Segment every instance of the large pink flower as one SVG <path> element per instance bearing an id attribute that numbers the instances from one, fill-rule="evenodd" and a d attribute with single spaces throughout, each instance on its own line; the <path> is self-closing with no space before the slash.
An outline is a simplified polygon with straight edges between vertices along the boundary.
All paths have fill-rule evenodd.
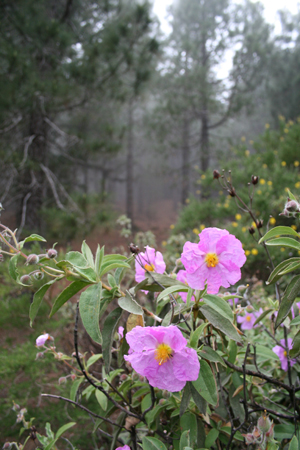
<path id="1" fill-rule="evenodd" d="M 255 328 L 259 326 L 259 324 L 256 324 L 254 327 L 254 324 L 257 318 L 263 313 L 263 309 L 261 307 L 258 311 L 248 312 L 246 311 L 245 315 L 243 316 L 239 316 L 237 317 L 237 321 L 240 325 L 241 323 L 241 329 L 244 330 L 249 330 L 253 328 Z"/>
<path id="2" fill-rule="evenodd" d="M 199 374 L 200 366 L 197 354 L 195 350 L 187 347 L 187 341 L 176 326 L 162 327 L 164 326 L 152 327 L 144 327 L 138 326 L 126 334 L 126 339 L 130 347 L 130 354 L 123 357 L 129 362 L 137 373 L 147 378 L 151 386 L 174 392 L 180 391 L 185 385 L 187 381 L 193 381 L 197 379 Z"/>
<path id="3" fill-rule="evenodd" d="M 135 279 L 138 283 L 145 279 L 145 271 L 155 272 L 161 274 L 165 272 L 166 266 L 161 253 L 159 252 L 155 252 L 155 249 L 148 246 L 146 246 L 145 251 L 138 254 L 135 261 L 135 268 L 136 272 Z"/>
<path id="4" fill-rule="evenodd" d="M 281 363 L 281 366 L 282 370 L 287 371 L 288 369 L 288 363 L 287 352 L 285 349 L 285 339 L 280 339 L 281 346 L 277 345 L 271 349 L 278 356 Z M 293 339 L 292 338 L 288 338 L 287 340 L 288 350 L 292 350 L 292 343 Z M 290 364 L 291 368 L 296 362 L 296 359 L 290 359 Z"/>
<path id="5" fill-rule="evenodd" d="M 191 288 L 203 290 L 207 282 L 207 292 L 210 294 L 216 294 L 221 286 L 227 288 L 239 281 L 241 277 L 241 273 L 240 269 L 246 261 L 245 253 L 243 249 L 240 241 L 226 230 L 215 228 L 205 228 L 199 235 L 201 241 L 197 244 L 189 242 L 185 243 L 181 257 L 181 260 L 187 272 L 187 282 Z"/>
<path id="6" fill-rule="evenodd" d="M 187 281 L 187 272 L 184 270 L 179 270 L 176 277 L 178 281 L 180 281 L 183 283 L 188 284 Z M 186 303 L 187 298 L 188 294 L 187 292 L 179 292 L 179 294 L 184 302 Z M 191 299 L 193 301 L 195 301 L 195 297 L 193 295 Z"/>

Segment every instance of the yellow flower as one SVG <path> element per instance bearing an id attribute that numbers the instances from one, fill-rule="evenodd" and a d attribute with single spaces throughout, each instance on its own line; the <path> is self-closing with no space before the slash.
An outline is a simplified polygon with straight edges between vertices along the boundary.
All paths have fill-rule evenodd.
<path id="1" fill-rule="evenodd" d="M 229 205 L 226 201 L 226 203 L 224 203 L 224 207 L 227 208 L 229 207 Z"/>
<path id="2" fill-rule="evenodd" d="M 269 167 L 267 165 L 267 164 L 264 163 L 262 167 L 265 168 Z"/>
<path id="3" fill-rule="evenodd" d="M 298 254 L 300 255 L 300 250 L 298 250 Z"/>
<path id="4" fill-rule="evenodd" d="M 292 224 L 294 225 L 291 225 L 291 228 L 296 231 L 297 229 L 296 225 Z"/>
<path id="5" fill-rule="evenodd" d="M 266 123 L 265 126 L 266 129 L 269 129 L 270 128 L 270 124 Z"/>
<path id="6" fill-rule="evenodd" d="M 200 228 L 201 231 L 205 229 L 205 225 L 203 223 L 202 225 L 201 223 Z"/>
<path id="7" fill-rule="evenodd" d="M 276 223 L 276 219 L 273 217 L 271 217 L 269 222 L 271 226 L 272 225 L 275 225 Z"/>
<path id="8" fill-rule="evenodd" d="M 201 179 L 199 179 L 195 182 L 198 184 L 201 184 Z"/>
<path id="9" fill-rule="evenodd" d="M 256 228 L 254 227 L 256 227 L 256 223 L 254 221 L 251 223 L 252 227 Z"/>
<path id="10" fill-rule="evenodd" d="M 272 186 L 272 181 L 270 180 L 266 182 L 268 183 L 267 184 L 270 186 Z"/>
<path id="11" fill-rule="evenodd" d="M 295 123 L 294 122 L 293 120 L 289 120 L 288 124 L 291 126 Z"/>
<path id="12" fill-rule="evenodd" d="M 238 223 L 236 222 L 232 222 L 232 226 L 234 227 L 238 227 Z"/>
<path id="13" fill-rule="evenodd" d="M 285 117 L 283 115 L 279 115 L 278 118 L 280 121 L 285 121 Z"/>
<path id="14" fill-rule="evenodd" d="M 257 255 L 258 254 L 258 250 L 255 248 L 254 247 L 251 251 L 251 252 L 253 255 Z"/>
<path id="15" fill-rule="evenodd" d="M 274 154 L 277 155 L 278 151 L 276 150 L 274 150 Z"/>
<path id="16" fill-rule="evenodd" d="M 250 145 L 253 145 L 255 143 L 253 142 L 255 141 L 251 140 L 249 141 Z"/>
<path id="17" fill-rule="evenodd" d="M 165 246 L 167 245 L 167 241 L 162 241 L 162 246 L 166 247 Z"/>
<path id="18" fill-rule="evenodd" d="M 221 207 L 222 206 L 221 203 L 217 203 L 217 207 Z"/>
<path id="19" fill-rule="evenodd" d="M 236 214 L 235 216 L 236 220 L 240 220 L 242 218 L 241 214 Z"/>
<path id="20" fill-rule="evenodd" d="M 246 137 L 244 136 L 242 136 L 241 139 L 242 142 L 245 142 L 246 141 Z"/>
<path id="21" fill-rule="evenodd" d="M 285 187 L 284 191 L 285 189 L 285 192 L 287 192 L 289 191 L 288 187 Z"/>
<path id="22" fill-rule="evenodd" d="M 198 165 L 194 165 L 194 169 L 197 170 L 199 169 L 199 166 Z"/>
<path id="23" fill-rule="evenodd" d="M 248 150 L 245 151 L 245 156 L 249 157 L 248 156 L 250 155 L 250 151 Z"/>
<path id="24" fill-rule="evenodd" d="M 257 190 L 257 194 L 260 195 L 262 194 L 262 191 L 261 190 Z"/>
<path id="25" fill-rule="evenodd" d="M 298 167 L 300 163 L 298 162 L 300 161 L 294 161 L 294 166 L 297 167 Z"/>
<path id="26" fill-rule="evenodd" d="M 284 252 L 285 250 L 286 249 L 282 247 L 281 249 L 280 247 L 281 252 Z"/>
<path id="27" fill-rule="evenodd" d="M 298 123 L 300 123 L 300 117 L 298 117 L 297 120 Z"/>
<path id="28" fill-rule="evenodd" d="M 284 128 L 284 133 L 287 133 L 285 134 L 289 133 L 289 129 L 288 128 Z"/>
<path id="29" fill-rule="evenodd" d="M 265 183 L 265 179 L 261 178 L 259 181 L 260 184 L 264 185 Z"/>
<path id="30" fill-rule="evenodd" d="M 190 203 L 190 199 L 186 199 L 185 201 L 186 203 Z"/>
<path id="31" fill-rule="evenodd" d="M 194 228 L 193 231 L 193 233 L 198 234 L 199 234 L 199 230 L 196 228 Z"/>
<path id="32" fill-rule="evenodd" d="M 172 223 L 170 226 L 170 229 L 174 229 L 175 227 L 174 223 L 173 225 Z"/>
<path id="33" fill-rule="evenodd" d="M 222 195 L 223 193 L 223 191 L 219 191 L 219 195 Z"/>
<path id="34" fill-rule="evenodd" d="M 251 252 L 248 250 L 246 250 L 245 253 L 246 256 L 249 256 Z"/>
<path id="35" fill-rule="evenodd" d="M 246 227 L 242 227 L 242 232 L 246 232 L 247 230 L 247 228 Z"/>
<path id="36" fill-rule="evenodd" d="M 284 141 L 284 137 L 281 136 L 280 139 L 281 143 L 282 142 Z"/>
<path id="37" fill-rule="evenodd" d="M 201 176 L 201 180 L 202 178 L 204 180 L 206 177 L 205 173 L 204 175 L 203 173 Z"/>
<path id="38" fill-rule="evenodd" d="M 284 161 L 282 161 L 281 164 L 284 168 L 286 166 L 286 162 Z"/>
<path id="39" fill-rule="evenodd" d="M 295 187 L 298 188 L 300 188 L 300 182 L 296 182 L 298 183 L 295 183 Z"/>
<path id="40" fill-rule="evenodd" d="M 201 191 L 200 190 L 196 190 L 196 194 L 199 195 L 201 194 Z"/>

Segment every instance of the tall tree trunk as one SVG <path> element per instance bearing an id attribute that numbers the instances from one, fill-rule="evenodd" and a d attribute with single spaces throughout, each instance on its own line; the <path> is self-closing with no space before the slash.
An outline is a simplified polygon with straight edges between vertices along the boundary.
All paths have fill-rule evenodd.
<path id="1" fill-rule="evenodd" d="M 202 171 L 206 171 L 208 169 L 210 160 L 210 155 L 209 134 L 208 121 L 207 110 L 204 109 L 202 112 L 201 122 L 200 149 L 200 166 Z"/>
<path id="2" fill-rule="evenodd" d="M 184 205 L 189 194 L 189 188 L 190 182 L 189 184 L 190 172 L 190 156 L 189 133 L 189 123 L 185 113 L 183 120 L 182 131 L 182 182 L 181 199 L 181 203 Z"/>
<path id="3" fill-rule="evenodd" d="M 128 120 L 127 143 L 126 167 L 126 213 L 129 218 L 133 221 L 133 150 L 134 152 L 133 145 L 134 145 L 133 140 L 133 101 L 134 100 L 130 99 L 128 107 Z"/>

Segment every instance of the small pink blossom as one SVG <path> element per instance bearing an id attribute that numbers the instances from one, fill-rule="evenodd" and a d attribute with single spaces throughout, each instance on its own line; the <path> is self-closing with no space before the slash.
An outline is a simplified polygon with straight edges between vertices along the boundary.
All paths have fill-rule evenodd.
<path id="1" fill-rule="evenodd" d="M 115 450 L 130 450 L 130 447 L 128 445 L 124 445 L 124 446 L 116 448 Z"/>
<path id="2" fill-rule="evenodd" d="M 145 274 L 146 270 L 152 272 L 163 274 L 166 268 L 165 262 L 164 262 L 162 254 L 159 251 L 155 252 L 155 249 L 148 246 L 146 246 L 145 251 L 138 254 L 135 260 L 135 271 L 136 269 L 135 279 L 138 283 L 145 279 Z"/>
<path id="3" fill-rule="evenodd" d="M 118 334 L 120 341 L 124 336 L 124 328 L 123 326 L 119 326 L 118 330 Z"/>
<path id="4" fill-rule="evenodd" d="M 177 274 L 177 280 L 180 281 L 185 284 L 188 285 L 187 280 L 187 272 L 184 270 L 179 270 Z M 179 294 L 184 302 L 186 303 L 187 298 L 188 294 L 187 292 L 179 292 Z M 193 295 L 191 299 L 193 301 L 195 301 L 195 297 Z"/>
<path id="5" fill-rule="evenodd" d="M 196 350 L 187 347 L 187 341 L 176 326 L 171 326 L 165 327 L 161 326 L 155 327 L 145 327 L 137 326 L 126 335 L 126 339 L 130 347 L 129 354 L 123 358 L 130 362 L 134 370 L 139 374 L 147 378 L 151 386 L 172 392 L 180 391 L 185 385 L 187 381 L 195 381 L 198 377 L 200 365 Z"/>
<path id="6" fill-rule="evenodd" d="M 210 294 L 216 294 L 221 286 L 227 288 L 239 281 L 241 277 L 241 268 L 246 260 L 245 254 L 240 241 L 226 230 L 215 228 L 205 228 L 199 235 L 201 241 L 197 244 L 189 242 L 185 243 L 181 257 L 181 260 L 187 272 L 187 281 L 190 288 L 203 290 L 207 282 L 207 292 Z"/>
<path id="7" fill-rule="evenodd" d="M 263 309 L 261 308 L 260 307 L 259 311 L 249 312 L 246 311 L 246 314 L 243 316 L 239 316 L 237 317 L 237 321 L 240 325 L 241 323 L 241 329 L 244 330 L 249 330 L 253 328 L 255 328 L 260 324 L 256 324 L 254 327 L 254 324 L 257 318 L 263 313 Z"/>
<path id="8" fill-rule="evenodd" d="M 51 339 L 50 335 L 48 333 L 44 333 L 44 334 L 39 336 L 36 340 L 36 346 L 39 347 L 44 346 L 46 342 L 46 341 Z"/>
<path id="9" fill-rule="evenodd" d="M 287 371 L 288 369 L 288 363 L 287 352 L 285 349 L 285 339 L 281 339 L 280 342 L 282 346 L 277 345 L 271 349 L 278 356 L 281 363 L 281 366 L 282 370 Z M 292 343 L 293 339 L 288 337 L 287 342 L 288 346 L 288 350 L 292 350 Z M 290 366 L 292 367 L 296 362 L 296 360 L 292 359 L 290 359 Z"/>

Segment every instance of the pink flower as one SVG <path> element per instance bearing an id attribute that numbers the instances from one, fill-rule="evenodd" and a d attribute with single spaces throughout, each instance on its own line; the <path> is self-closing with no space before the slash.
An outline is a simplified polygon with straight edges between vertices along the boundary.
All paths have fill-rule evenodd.
<path id="1" fill-rule="evenodd" d="M 161 326 L 155 327 L 145 327 L 137 326 L 126 335 L 126 339 L 130 347 L 129 355 L 123 357 L 130 362 L 134 370 L 139 374 L 147 378 L 151 386 L 174 392 L 180 391 L 185 385 L 187 381 L 193 381 L 197 379 L 199 374 L 200 366 L 197 354 L 195 350 L 187 347 L 187 341 L 176 326 L 171 326 L 165 327 Z"/>
<path id="2" fill-rule="evenodd" d="M 145 251 L 138 254 L 135 261 L 135 266 L 136 272 L 135 279 L 138 283 L 145 279 L 145 271 L 155 272 L 161 274 L 165 272 L 166 266 L 164 262 L 162 254 L 159 252 L 155 253 L 155 249 L 148 246 L 146 246 Z"/>
<path id="3" fill-rule="evenodd" d="M 128 445 L 124 445 L 124 446 L 116 448 L 115 450 L 130 450 L 130 447 Z"/>
<path id="4" fill-rule="evenodd" d="M 205 228 L 199 235 L 200 241 L 197 245 L 190 242 L 185 243 L 181 257 L 181 260 L 187 272 L 187 281 L 190 288 L 203 290 L 207 282 L 207 292 L 210 294 L 216 294 L 221 286 L 227 288 L 236 283 L 241 277 L 241 273 L 240 269 L 246 260 L 245 254 L 240 241 L 226 230 L 215 228 Z"/>
<path id="5" fill-rule="evenodd" d="M 241 323 L 241 329 L 244 330 L 248 330 L 254 328 L 255 328 L 260 324 L 256 324 L 254 327 L 254 324 L 257 318 L 263 313 L 263 309 L 261 308 L 260 307 L 259 311 L 249 312 L 245 312 L 247 313 L 243 316 L 239 316 L 237 317 L 237 321 L 240 325 Z"/>
<path id="6" fill-rule="evenodd" d="M 279 357 L 281 364 L 281 366 L 282 370 L 287 371 L 288 369 L 288 365 L 287 352 L 285 349 L 285 339 L 281 339 L 280 342 L 282 346 L 277 345 L 271 349 Z M 292 350 L 292 343 L 293 339 L 288 337 L 287 342 L 289 351 L 291 348 Z M 290 366 L 293 366 L 296 362 L 296 360 L 292 359 L 290 359 Z"/>
<path id="7" fill-rule="evenodd" d="M 44 335 L 39 336 L 36 340 L 36 346 L 39 347 L 44 346 L 46 342 L 46 341 L 51 339 L 50 335 L 47 333 L 42 334 Z"/>
<path id="8" fill-rule="evenodd" d="M 187 272 L 184 270 L 179 270 L 177 274 L 177 280 L 188 285 L 187 280 Z M 188 294 L 187 292 L 179 292 L 179 294 L 184 302 L 186 303 L 187 298 Z M 191 299 L 193 301 L 195 301 L 195 297 L 193 295 Z"/>
<path id="9" fill-rule="evenodd" d="M 119 326 L 118 329 L 118 334 L 120 341 L 124 336 L 124 328 L 123 326 Z"/>

